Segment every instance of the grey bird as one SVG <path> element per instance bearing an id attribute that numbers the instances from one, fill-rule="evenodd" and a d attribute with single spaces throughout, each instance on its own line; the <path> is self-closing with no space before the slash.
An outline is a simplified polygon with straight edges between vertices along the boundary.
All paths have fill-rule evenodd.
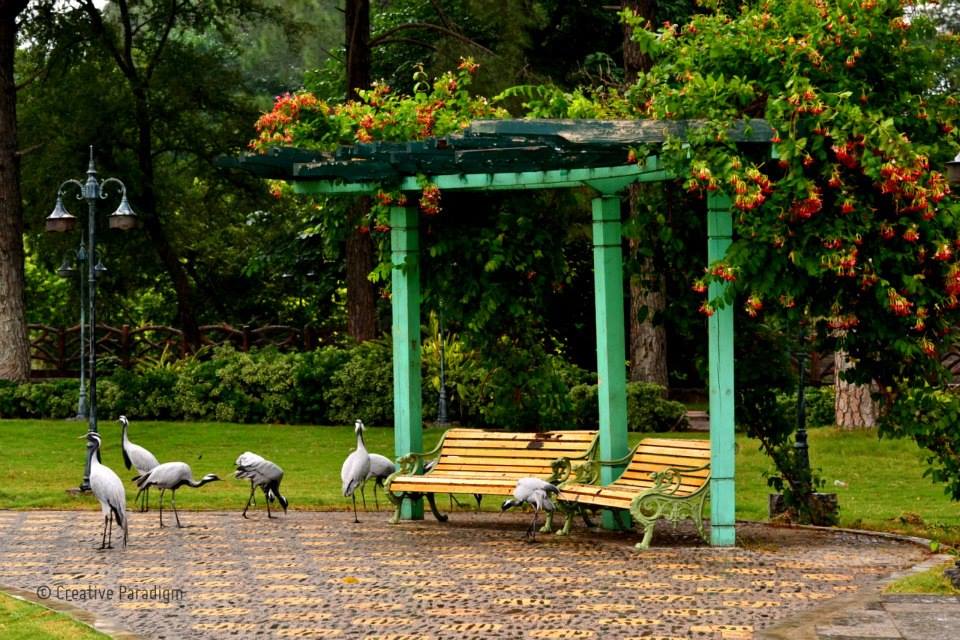
<path id="1" fill-rule="evenodd" d="M 164 492 L 169 489 L 172 493 L 172 501 L 177 527 L 181 527 L 175 501 L 176 490 L 184 485 L 196 488 L 221 479 L 214 474 L 207 474 L 198 481 L 193 480 L 191 468 L 185 462 L 168 462 L 156 466 L 146 474 L 133 478 L 139 489 L 137 498 L 152 485 L 160 488 L 160 527 L 163 527 L 162 512 Z"/>
<path id="2" fill-rule="evenodd" d="M 283 470 L 276 464 L 254 453 L 248 451 L 243 453 L 237 458 L 235 476 L 241 479 L 249 479 L 251 484 L 251 492 L 242 515 L 246 519 L 247 511 L 253 500 L 257 486 L 262 489 L 267 503 L 268 518 L 273 518 L 270 509 L 270 503 L 277 499 L 286 514 L 288 501 L 280 492 L 280 484 L 283 477 Z"/>
<path id="3" fill-rule="evenodd" d="M 358 419 L 355 423 L 355 432 L 357 439 L 357 447 L 348 456 L 344 462 L 341 469 L 342 489 L 344 497 L 352 497 L 355 523 L 360 523 L 357 515 L 355 493 L 356 489 L 362 486 L 370 472 L 370 456 L 365 447 L 363 439 L 363 432 L 365 428 L 362 421 Z"/>
<path id="4" fill-rule="evenodd" d="M 102 540 L 100 550 L 112 548 L 112 526 L 114 518 L 123 531 L 123 547 L 126 548 L 128 537 L 128 522 L 126 514 L 126 496 L 123 483 L 114 471 L 100 462 L 100 457 L 101 436 L 95 432 L 88 432 L 85 437 L 93 444 L 90 454 L 90 471 L 89 480 L 91 491 L 100 503 L 104 521 Z"/>
<path id="5" fill-rule="evenodd" d="M 511 498 L 504 501 L 501 507 L 501 513 L 512 507 L 520 506 L 527 504 L 533 507 L 534 511 L 533 520 L 525 535 L 532 540 L 535 539 L 535 534 L 538 514 L 542 510 L 551 514 L 557 509 L 550 498 L 550 494 L 558 495 L 559 489 L 554 485 L 541 479 L 530 477 L 518 479 Z"/>
<path id="6" fill-rule="evenodd" d="M 374 453 L 369 453 L 370 466 L 369 471 L 365 480 L 374 480 L 374 487 L 373 491 L 375 500 L 375 507 L 379 512 L 379 506 L 377 496 L 377 488 L 383 488 L 385 480 L 396 471 L 396 464 L 388 458 L 382 455 Z M 362 488 L 360 493 L 364 494 L 364 488 Z"/>
<path id="7" fill-rule="evenodd" d="M 122 426 L 122 453 L 125 466 L 128 470 L 132 468 L 136 469 L 138 475 L 143 475 L 150 471 L 159 464 L 157 458 L 147 449 L 129 440 L 128 435 L 129 422 L 125 415 L 121 415 L 118 419 Z M 148 511 L 148 492 L 144 492 L 142 501 L 140 507 L 140 512 Z"/>

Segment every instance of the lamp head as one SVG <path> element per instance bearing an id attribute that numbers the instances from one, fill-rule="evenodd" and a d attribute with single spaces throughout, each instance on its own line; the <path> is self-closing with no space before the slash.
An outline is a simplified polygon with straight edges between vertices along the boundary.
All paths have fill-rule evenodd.
<path id="1" fill-rule="evenodd" d="M 76 226 L 76 218 L 67 211 L 64 206 L 62 201 L 62 197 L 58 195 L 55 207 L 52 213 L 46 219 L 46 231 L 51 232 L 63 232 L 70 231 Z"/>
<path id="2" fill-rule="evenodd" d="M 121 202 L 116 211 L 109 216 L 109 227 L 112 229 L 129 230 L 135 228 L 137 224 L 138 218 L 132 209 L 128 201 L 126 194 L 124 193 Z"/>
<path id="3" fill-rule="evenodd" d="M 76 271 L 69 258 L 64 258 L 64 259 L 61 265 L 57 270 L 57 274 L 61 277 L 67 278 L 72 276 Z"/>

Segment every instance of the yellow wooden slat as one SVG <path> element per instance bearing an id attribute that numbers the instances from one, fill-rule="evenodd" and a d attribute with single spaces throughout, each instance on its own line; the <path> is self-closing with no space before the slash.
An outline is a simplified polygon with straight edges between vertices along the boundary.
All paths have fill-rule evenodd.
<path id="1" fill-rule="evenodd" d="M 572 430 L 566 431 L 552 431 L 536 433 L 530 432 L 499 432 L 468 429 L 451 429 L 446 432 L 445 441 L 460 439 L 493 440 L 506 441 L 549 441 L 560 442 L 564 441 L 589 443 L 597 436 L 597 431 Z"/>
<path id="2" fill-rule="evenodd" d="M 537 450 L 548 450 L 568 452 L 586 452 L 592 442 L 520 440 L 488 440 L 466 439 L 444 440 L 443 448 L 474 449 L 487 449 L 494 448 L 499 450 L 512 451 Z"/>
<path id="3" fill-rule="evenodd" d="M 641 440 L 641 446 L 658 446 L 683 449 L 705 450 L 709 451 L 711 447 L 710 441 L 705 439 L 682 439 L 660 438 L 652 437 Z"/>
<path id="4" fill-rule="evenodd" d="M 499 449 L 495 448 L 475 449 L 452 447 L 445 446 L 441 450 L 440 454 L 441 460 L 445 457 L 450 456 L 463 456 L 471 458 L 540 458 L 555 459 L 569 454 L 569 452 L 547 449 Z"/>

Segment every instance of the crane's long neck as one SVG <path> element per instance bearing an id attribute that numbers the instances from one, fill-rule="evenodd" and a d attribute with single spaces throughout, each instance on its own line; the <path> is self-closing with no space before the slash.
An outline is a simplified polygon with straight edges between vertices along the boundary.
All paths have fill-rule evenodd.
<path id="1" fill-rule="evenodd" d="M 357 431 L 357 450 L 365 450 L 365 446 L 363 438 L 363 433 L 362 429 Z"/>
<path id="2" fill-rule="evenodd" d="M 128 434 L 127 432 L 128 426 L 125 421 L 122 425 L 122 443 L 127 446 L 130 442 L 128 438 Z"/>
<path id="3" fill-rule="evenodd" d="M 194 488 L 198 488 L 212 481 L 216 480 L 216 478 L 211 478 L 205 477 L 198 481 L 196 481 L 191 479 L 186 483 L 190 486 Z"/>
<path id="4" fill-rule="evenodd" d="M 97 464 L 97 466 L 101 465 L 101 459 L 100 446 L 95 441 L 93 446 L 90 450 L 89 457 L 90 455 L 91 467 Z"/>

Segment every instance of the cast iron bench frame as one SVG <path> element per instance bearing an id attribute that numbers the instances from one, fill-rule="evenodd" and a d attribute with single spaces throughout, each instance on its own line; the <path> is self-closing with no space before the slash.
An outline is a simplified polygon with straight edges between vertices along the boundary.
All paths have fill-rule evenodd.
<path id="1" fill-rule="evenodd" d="M 675 525 L 684 518 L 692 519 L 701 537 L 709 543 L 704 530 L 703 516 L 709 495 L 710 479 L 710 441 L 701 439 L 645 438 L 639 442 L 629 454 L 617 460 L 607 461 L 592 459 L 572 468 L 573 477 L 561 484 L 558 500 L 565 516 L 564 524 L 558 534 L 564 535 L 569 533 L 574 515 L 579 512 L 589 526 L 586 510 L 611 509 L 622 522 L 623 511 L 628 511 L 643 533 L 643 539 L 636 546 L 637 550 L 649 548 L 657 519 L 668 519 Z M 602 465 L 619 466 L 627 465 L 618 479 L 607 486 L 598 485 Z"/>
<path id="2" fill-rule="evenodd" d="M 434 449 L 426 452 L 413 452 L 397 459 L 398 469 L 384 483 L 385 491 L 396 507 L 391 523 L 399 523 L 401 499 L 426 497 L 434 517 L 442 523 L 449 518 L 438 511 L 435 499 L 436 493 L 473 494 L 479 498 L 485 495 L 511 495 L 520 477 L 537 477 L 556 484 L 569 478 L 573 462 L 590 460 L 595 454 L 598 443 L 598 431 L 566 430 L 538 432 L 502 432 L 457 427 L 448 429 Z M 436 456 L 438 460 L 428 473 L 422 474 L 424 463 Z"/>

